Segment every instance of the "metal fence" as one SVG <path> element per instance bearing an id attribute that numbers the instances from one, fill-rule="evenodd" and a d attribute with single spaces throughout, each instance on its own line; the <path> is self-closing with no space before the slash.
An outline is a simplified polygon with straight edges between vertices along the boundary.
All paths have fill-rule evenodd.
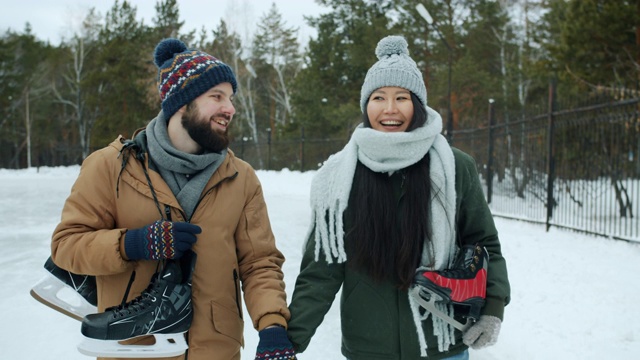
<path id="1" fill-rule="evenodd" d="M 495 216 L 518 219 L 546 225 L 547 229 L 553 226 L 629 241 L 640 242 L 640 225 L 637 206 L 640 202 L 640 90 L 616 91 L 602 88 L 597 98 L 591 92 L 580 105 L 558 106 L 554 84 L 550 84 L 547 104 L 536 110 L 530 109 L 519 114 L 510 114 L 497 110 L 493 103 L 489 104 L 485 126 L 473 129 L 458 129 L 451 132 L 451 144 L 475 158 L 489 205 Z M 230 148 L 240 157 L 257 169 L 278 170 L 285 168 L 294 171 L 316 170 L 331 155 L 343 148 L 348 139 L 305 139 L 303 130 L 299 139 L 272 142 L 270 136 L 262 136 L 259 144 L 245 138 L 231 143 Z M 56 166 L 79 162 L 77 145 L 48 150 L 54 157 L 35 156 L 35 166 Z M 18 156 L 0 145 L 0 155 L 7 163 L 0 166 L 18 167 Z"/>
<path id="2" fill-rule="evenodd" d="M 302 137 L 296 140 L 274 141 L 268 141 L 257 144 L 251 141 L 244 140 L 240 140 L 232 142 L 229 147 L 237 156 L 251 164 L 255 169 L 268 170 L 280 170 L 286 168 L 293 171 L 295 170 L 300 171 L 317 170 L 324 161 L 331 155 L 342 149 L 348 139 L 306 139 Z"/>
<path id="3" fill-rule="evenodd" d="M 453 132 L 453 145 L 470 154 L 476 159 L 481 176 L 486 185 L 486 196 L 494 215 L 545 224 L 547 228 L 554 226 L 630 241 L 640 241 L 640 227 L 635 206 L 640 202 L 640 100 L 637 96 L 629 97 L 629 93 L 617 92 L 586 105 L 564 109 L 556 105 L 555 89 L 551 84 L 549 92 L 549 105 L 546 110 L 536 115 L 521 115 L 506 122 L 504 113 L 497 117 L 493 104 L 489 104 L 486 128 Z"/>
<path id="4" fill-rule="evenodd" d="M 611 93 L 598 99 L 588 98 L 585 105 L 559 107 L 556 103 L 555 89 L 550 85 L 548 105 L 528 114 L 506 114 L 498 112 L 491 102 L 488 107 L 487 125 L 481 128 L 453 130 L 452 145 L 468 153 L 475 158 L 485 189 L 485 195 L 495 216 L 517 219 L 546 225 L 547 229 L 553 226 L 629 241 L 640 242 L 640 224 L 637 217 L 637 206 L 640 202 L 640 97 L 635 93 Z M 233 142 L 231 147 L 235 153 L 258 169 L 316 170 L 322 162 L 345 145 L 347 139 L 304 140 L 301 136 L 300 140 L 269 142 L 258 145 L 251 142 Z"/>

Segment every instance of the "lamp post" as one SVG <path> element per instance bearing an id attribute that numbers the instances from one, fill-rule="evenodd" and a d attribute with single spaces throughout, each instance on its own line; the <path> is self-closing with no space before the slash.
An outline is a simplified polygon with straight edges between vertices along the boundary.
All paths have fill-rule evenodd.
<path id="1" fill-rule="evenodd" d="M 428 24 L 433 26 L 441 40 L 447 49 L 448 51 L 448 103 L 447 116 L 446 133 L 446 137 L 449 143 L 453 142 L 452 141 L 453 129 L 453 122 L 452 105 L 451 96 L 452 92 L 451 88 L 452 78 L 452 60 L 453 50 L 441 32 L 439 28 L 423 4 L 416 5 L 416 9 L 421 16 Z"/>

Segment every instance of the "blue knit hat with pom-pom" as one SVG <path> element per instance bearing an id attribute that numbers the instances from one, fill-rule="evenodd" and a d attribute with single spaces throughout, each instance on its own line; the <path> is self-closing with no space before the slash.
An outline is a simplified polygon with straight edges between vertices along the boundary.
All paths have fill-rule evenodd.
<path id="1" fill-rule="evenodd" d="M 408 46 L 407 41 L 401 36 L 388 36 L 380 40 L 375 51 L 376 55 L 379 59 L 368 71 L 361 89 L 361 96 L 360 103 L 362 112 L 364 113 L 369 97 L 377 88 L 388 86 L 394 86 L 406 89 L 414 93 L 426 108 L 427 104 L 427 92 L 422 75 L 415 62 L 409 55 Z"/>
<path id="2" fill-rule="evenodd" d="M 206 53 L 195 50 L 189 50 L 181 40 L 168 38 L 161 41 L 156 47 L 154 53 L 154 61 L 159 69 L 158 76 L 158 88 L 162 104 L 163 115 L 168 119 L 183 106 L 188 104 L 196 98 L 218 84 L 226 82 L 231 83 L 234 95 L 238 87 L 235 76 L 230 67 L 218 59 Z"/>

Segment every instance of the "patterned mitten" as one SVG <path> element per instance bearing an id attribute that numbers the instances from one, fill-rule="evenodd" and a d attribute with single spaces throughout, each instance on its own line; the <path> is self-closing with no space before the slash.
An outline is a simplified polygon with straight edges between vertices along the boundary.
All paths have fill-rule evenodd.
<path id="1" fill-rule="evenodd" d="M 295 352 L 292 344 L 288 338 L 285 328 L 279 326 L 261 330 L 259 333 L 260 340 L 257 349 L 255 360 L 296 360 Z"/>
<path id="2" fill-rule="evenodd" d="M 190 249 L 197 239 L 195 235 L 200 233 L 201 229 L 199 226 L 184 222 L 174 222 L 159 220 L 149 225 L 138 229 L 128 230 L 125 235 L 125 248 L 126 256 L 131 260 L 148 259 L 152 260 L 171 259 L 177 259 L 181 257 L 184 252 Z"/>
<path id="3" fill-rule="evenodd" d="M 493 345 L 497 342 L 501 326 L 501 320 L 495 316 L 485 315 L 481 315 L 478 321 L 463 334 L 463 343 L 474 349 L 479 349 Z"/>

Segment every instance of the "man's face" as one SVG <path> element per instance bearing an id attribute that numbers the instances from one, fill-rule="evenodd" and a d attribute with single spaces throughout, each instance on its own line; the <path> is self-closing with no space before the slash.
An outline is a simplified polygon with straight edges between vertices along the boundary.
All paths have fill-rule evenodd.
<path id="1" fill-rule="evenodd" d="M 227 148 L 229 143 L 228 131 L 228 127 L 236 110 L 232 104 L 233 94 L 231 83 L 222 83 L 217 85 L 198 97 L 187 106 L 185 111 L 182 116 L 182 125 L 187 131 L 190 137 L 206 151 L 215 152 L 219 152 Z"/>

